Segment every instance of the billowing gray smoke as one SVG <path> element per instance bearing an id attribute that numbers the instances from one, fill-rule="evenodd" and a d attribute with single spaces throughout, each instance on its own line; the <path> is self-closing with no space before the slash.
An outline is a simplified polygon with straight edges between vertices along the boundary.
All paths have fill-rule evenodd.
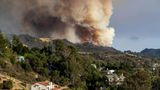
<path id="1" fill-rule="evenodd" d="M 66 39 L 74 43 L 81 43 L 88 42 L 92 43 L 96 45 L 109 46 L 111 46 L 113 40 L 114 34 L 114 30 L 113 28 L 109 28 L 107 27 L 109 23 L 110 16 L 112 15 L 112 4 L 111 0 L 1 0 L 0 3 L 0 29 L 1 27 L 3 31 L 13 31 L 10 33 L 26 33 L 34 36 L 41 37 L 48 37 L 54 39 Z"/>

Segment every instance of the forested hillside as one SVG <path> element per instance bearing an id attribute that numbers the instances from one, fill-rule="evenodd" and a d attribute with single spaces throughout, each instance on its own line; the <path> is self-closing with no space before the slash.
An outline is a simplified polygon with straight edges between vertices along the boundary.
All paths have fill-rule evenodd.
<path id="1" fill-rule="evenodd" d="M 160 89 L 159 85 L 160 81 L 160 67 L 159 69 L 160 63 L 158 60 L 154 60 L 150 58 L 145 58 L 135 54 L 125 53 L 117 50 L 113 48 L 107 47 L 96 46 L 89 43 L 81 44 L 75 44 L 71 43 L 66 40 L 55 40 L 48 42 L 44 42 L 37 38 L 34 38 L 30 36 L 24 35 L 26 36 L 19 36 L 13 35 L 13 38 L 11 40 L 6 38 L 6 36 L 2 33 L 0 33 L 0 72 L 4 72 L 11 76 L 16 78 L 24 82 L 29 83 L 48 80 L 62 86 L 68 86 L 72 90 L 101 90 L 99 89 L 109 90 L 156 90 Z M 114 70 L 116 75 L 120 76 L 122 73 L 125 77 L 124 81 L 117 85 L 117 81 L 110 82 L 110 81 L 107 77 L 107 70 Z M 20 56 L 25 58 L 20 60 L 16 57 Z"/>

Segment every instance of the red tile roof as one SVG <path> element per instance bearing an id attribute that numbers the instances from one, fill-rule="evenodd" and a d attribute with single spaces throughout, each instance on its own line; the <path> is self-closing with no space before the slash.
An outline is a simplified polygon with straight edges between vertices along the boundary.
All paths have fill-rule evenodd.
<path id="1" fill-rule="evenodd" d="M 39 82 L 32 84 L 35 85 L 39 85 L 48 86 L 49 84 L 49 82 L 47 81 L 43 82 Z M 59 85 L 53 84 L 52 88 L 54 88 L 51 90 L 59 90 L 58 86 Z"/>
<path id="2" fill-rule="evenodd" d="M 57 88 L 53 88 L 55 89 L 51 89 L 54 90 L 60 90 Z"/>
<path id="3" fill-rule="evenodd" d="M 33 85 L 40 85 L 38 84 L 42 85 L 47 86 L 49 85 L 49 82 L 38 82 Z"/>

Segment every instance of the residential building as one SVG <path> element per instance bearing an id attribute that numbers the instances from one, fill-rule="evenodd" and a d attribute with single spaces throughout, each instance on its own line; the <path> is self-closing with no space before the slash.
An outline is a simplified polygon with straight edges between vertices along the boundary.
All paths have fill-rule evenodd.
<path id="1" fill-rule="evenodd" d="M 58 85 L 56 85 L 51 82 L 46 81 L 44 82 L 39 82 L 32 84 L 30 90 L 59 90 L 57 89 Z"/>
<path id="2" fill-rule="evenodd" d="M 119 85 L 123 84 L 124 80 L 125 80 L 125 76 L 124 76 L 122 72 L 122 74 L 118 76 L 115 72 L 115 70 L 108 70 L 108 69 L 104 72 L 106 72 L 106 76 L 108 79 L 110 85 L 114 84 Z"/>
<path id="3" fill-rule="evenodd" d="M 152 70 L 154 71 L 158 68 L 160 67 L 160 64 L 156 63 L 155 62 L 152 66 Z"/>
<path id="4" fill-rule="evenodd" d="M 19 56 L 15 59 L 19 62 L 21 62 L 25 61 L 25 60 L 24 56 Z"/>
<path id="5" fill-rule="evenodd" d="M 104 71 L 109 75 L 110 74 L 114 74 L 115 72 L 115 70 L 110 70 L 107 68 L 108 69 Z"/>

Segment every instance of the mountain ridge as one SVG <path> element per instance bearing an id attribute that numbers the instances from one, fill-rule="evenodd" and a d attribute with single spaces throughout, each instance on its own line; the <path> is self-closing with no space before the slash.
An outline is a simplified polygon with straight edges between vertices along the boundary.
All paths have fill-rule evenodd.
<path id="1" fill-rule="evenodd" d="M 64 43 L 66 44 L 64 45 L 69 45 L 73 46 L 78 47 L 79 50 L 83 52 L 92 52 L 96 53 L 105 52 L 119 52 L 121 51 L 114 49 L 116 48 L 111 47 L 108 47 L 98 46 L 91 43 L 82 43 L 84 44 L 77 43 L 73 43 L 65 39 L 62 39 L 64 40 L 60 40 Z M 17 36 L 21 42 L 30 48 L 36 47 L 39 48 L 43 48 L 45 46 L 52 45 L 50 46 L 54 47 L 57 40 L 58 40 L 60 39 L 54 40 L 50 40 L 49 42 L 45 42 L 42 40 L 40 39 L 42 38 L 38 38 L 28 35 L 17 35 Z"/>
<path id="2" fill-rule="evenodd" d="M 153 58 L 160 58 L 160 49 L 155 49 L 149 48 L 151 49 L 147 48 L 143 50 L 140 52 L 140 55 Z"/>

